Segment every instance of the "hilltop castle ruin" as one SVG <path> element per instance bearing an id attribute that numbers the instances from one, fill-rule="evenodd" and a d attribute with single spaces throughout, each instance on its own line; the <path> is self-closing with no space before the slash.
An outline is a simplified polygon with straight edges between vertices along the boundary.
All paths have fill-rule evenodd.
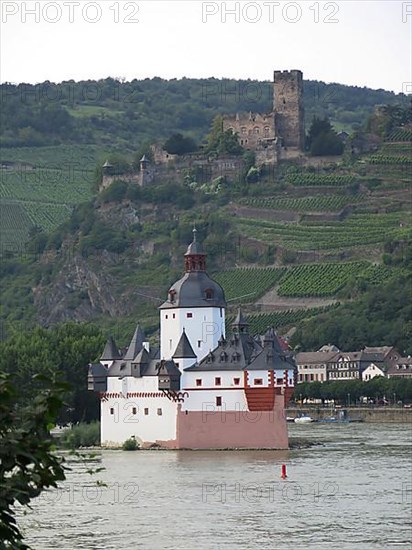
<path id="1" fill-rule="evenodd" d="M 273 107 L 270 113 L 239 113 L 223 116 L 223 130 L 232 130 L 237 136 L 241 146 L 255 153 L 257 166 L 266 165 L 272 166 L 283 160 L 304 158 L 305 137 L 303 95 L 303 74 L 299 69 L 288 71 L 274 71 L 273 90 Z M 140 172 L 120 175 L 113 173 L 113 168 L 107 161 L 102 168 L 103 175 L 100 190 L 106 187 L 119 178 L 143 186 L 166 176 L 168 180 L 180 180 L 186 170 L 196 170 L 198 183 L 204 183 L 220 176 L 234 177 L 241 171 L 243 164 L 242 158 L 228 155 L 215 158 L 207 155 L 201 151 L 181 156 L 167 153 L 159 144 L 153 144 L 151 148 L 153 160 L 151 163 L 145 156 L 140 161 Z"/>
<path id="2" fill-rule="evenodd" d="M 246 113 L 231 115 L 224 115 L 223 120 L 223 129 L 232 131 L 238 135 L 239 142 L 244 148 L 255 152 L 257 163 L 262 164 L 276 164 L 279 160 L 299 157 L 303 153 L 305 140 L 303 94 L 303 74 L 299 69 L 289 71 L 274 71 L 273 90 L 273 110 L 269 113 Z"/>

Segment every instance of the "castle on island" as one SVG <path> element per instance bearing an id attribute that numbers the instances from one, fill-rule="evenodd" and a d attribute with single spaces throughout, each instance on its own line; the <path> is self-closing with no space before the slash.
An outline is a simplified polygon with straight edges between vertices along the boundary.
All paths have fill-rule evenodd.
<path id="1" fill-rule="evenodd" d="M 274 71 L 273 84 L 273 105 L 270 113 L 239 113 L 223 116 L 223 131 L 230 130 L 237 136 L 240 145 L 246 150 L 254 151 L 257 166 L 273 166 L 283 160 L 298 159 L 304 160 L 305 134 L 303 92 L 303 74 L 299 69 L 288 71 Z M 107 162 L 102 167 L 103 174 L 101 188 L 107 187 L 116 179 L 123 179 L 144 186 L 166 175 L 168 179 L 179 178 L 183 169 L 196 169 L 202 176 L 201 184 L 223 175 L 230 177 L 240 171 L 243 161 L 238 157 L 230 157 L 211 158 L 200 152 L 180 156 L 166 152 L 161 146 L 154 144 L 151 149 L 153 159 L 151 163 L 144 155 L 140 161 L 140 169 L 139 173 L 117 175 L 112 172 L 113 167 Z"/>
<path id="2" fill-rule="evenodd" d="M 206 273 L 206 254 L 194 228 L 193 239 L 184 256 L 184 275 L 170 287 L 165 301 L 160 307 L 160 348 L 151 348 L 138 324 L 127 351 L 122 355 L 111 337 L 107 342 L 99 363 L 89 365 L 88 389 L 99 393 L 101 404 L 101 445 L 113 447 L 121 446 L 126 439 L 134 438 L 142 448 L 156 446 L 174 449 L 218 449 L 251 448 L 288 449 L 288 436 L 285 407 L 293 392 L 296 379 L 296 365 L 292 355 L 284 350 L 274 329 L 269 327 L 264 335 L 253 336 L 249 331 L 249 325 L 240 308 L 228 334 L 225 330 L 226 301 L 223 288 Z"/>

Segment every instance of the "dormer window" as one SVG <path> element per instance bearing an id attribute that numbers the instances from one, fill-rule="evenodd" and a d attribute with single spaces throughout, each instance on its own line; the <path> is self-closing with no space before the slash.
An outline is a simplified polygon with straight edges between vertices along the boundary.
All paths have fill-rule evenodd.
<path id="1" fill-rule="evenodd" d="M 212 300 L 214 296 L 214 294 L 213 289 L 206 289 L 205 292 L 205 296 L 206 300 Z"/>
<path id="2" fill-rule="evenodd" d="M 220 355 L 220 361 L 222 362 L 226 362 L 227 360 L 227 354 L 224 352 L 223 351 Z"/>
<path id="3" fill-rule="evenodd" d="M 172 304 L 175 301 L 176 291 L 173 289 L 169 291 L 169 300 Z"/>

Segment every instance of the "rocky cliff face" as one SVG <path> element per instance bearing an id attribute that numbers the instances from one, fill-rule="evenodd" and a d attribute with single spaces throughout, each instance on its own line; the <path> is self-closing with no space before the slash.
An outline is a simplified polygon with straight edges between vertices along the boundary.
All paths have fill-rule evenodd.
<path id="1" fill-rule="evenodd" d="M 156 244 L 148 241 L 124 254 L 111 253 L 106 250 L 95 252 L 89 257 L 80 254 L 76 235 L 65 240 L 59 252 L 51 251 L 44 253 L 40 260 L 45 270 L 52 270 L 52 275 L 44 277 L 33 290 L 34 300 L 38 321 L 42 326 L 70 320 L 83 321 L 103 316 L 112 317 L 126 317 L 135 313 L 139 306 L 150 302 L 155 309 L 157 303 L 142 295 L 160 297 L 165 289 L 155 286 L 135 286 L 129 283 L 131 275 L 139 269 L 139 258 L 143 257 L 147 260 L 157 249 Z M 140 221 L 137 212 L 130 204 L 120 204 L 105 205 L 96 210 L 96 215 L 106 223 L 114 227 L 126 229 Z M 124 284 L 123 280 L 125 275 L 129 277 L 128 284 Z"/>

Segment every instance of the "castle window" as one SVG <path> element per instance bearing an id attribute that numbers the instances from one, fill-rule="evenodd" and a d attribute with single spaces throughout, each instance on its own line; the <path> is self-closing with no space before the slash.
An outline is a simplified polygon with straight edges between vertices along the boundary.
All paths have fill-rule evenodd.
<path id="1" fill-rule="evenodd" d="M 249 129 L 248 131 L 248 135 L 252 135 L 252 129 Z"/>
<path id="2" fill-rule="evenodd" d="M 283 378 L 277 378 L 276 380 L 276 384 L 279 385 L 283 385 Z"/>
<path id="3" fill-rule="evenodd" d="M 264 136 L 267 137 L 269 136 L 269 127 L 264 127 Z"/>
<path id="4" fill-rule="evenodd" d="M 257 134 L 259 134 L 259 128 L 257 127 L 254 128 L 254 133 Z"/>
<path id="5" fill-rule="evenodd" d="M 169 339 L 169 349 L 172 349 L 172 339 Z"/>
<path id="6" fill-rule="evenodd" d="M 215 377 L 215 384 L 216 386 L 220 386 L 221 384 L 221 378 L 219 377 Z"/>
<path id="7" fill-rule="evenodd" d="M 110 408 L 110 414 L 113 415 L 114 415 L 114 408 Z"/>
<path id="8" fill-rule="evenodd" d="M 144 415 L 149 415 L 149 409 L 148 408 L 144 408 Z"/>
<path id="9" fill-rule="evenodd" d="M 202 341 L 200 340 L 198 340 L 197 343 L 198 348 L 202 347 L 201 346 Z"/>
<path id="10" fill-rule="evenodd" d="M 189 312 L 189 313 L 186 314 L 187 319 L 188 318 L 192 318 L 193 316 L 193 314 Z"/>
<path id="11" fill-rule="evenodd" d="M 135 415 L 137 414 L 137 409 L 138 408 L 134 407 L 132 409 L 132 414 Z"/>
<path id="12" fill-rule="evenodd" d="M 233 381 L 234 385 L 239 385 L 240 383 L 240 378 L 234 378 Z"/>
<path id="13" fill-rule="evenodd" d="M 220 355 L 220 362 L 226 362 L 227 360 L 227 354 L 224 352 L 223 351 Z"/>
<path id="14" fill-rule="evenodd" d="M 254 385 L 263 385 L 263 379 L 259 378 L 258 378 L 254 380 Z"/>
<path id="15" fill-rule="evenodd" d="M 213 298 L 213 294 L 214 294 L 212 289 L 207 289 L 205 290 L 206 300 L 212 300 Z"/>
<path id="16" fill-rule="evenodd" d="M 248 133 L 247 132 L 247 131 L 246 127 L 242 127 L 241 129 L 241 133 L 244 134 Z"/>
<path id="17" fill-rule="evenodd" d="M 222 406 L 222 397 L 220 396 L 216 396 L 216 406 Z"/>
<path id="18" fill-rule="evenodd" d="M 166 319 L 168 319 L 168 315 L 166 313 L 165 318 Z"/>
<path id="19" fill-rule="evenodd" d="M 162 416 L 162 409 L 160 408 L 157 409 L 157 414 L 158 416 Z"/>
<path id="20" fill-rule="evenodd" d="M 196 379 L 196 386 L 202 386 L 202 379 Z"/>
<path id="21" fill-rule="evenodd" d="M 173 320 L 174 319 L 175 319 L 176 316 L 174 312 L 172 315 Z"/>

